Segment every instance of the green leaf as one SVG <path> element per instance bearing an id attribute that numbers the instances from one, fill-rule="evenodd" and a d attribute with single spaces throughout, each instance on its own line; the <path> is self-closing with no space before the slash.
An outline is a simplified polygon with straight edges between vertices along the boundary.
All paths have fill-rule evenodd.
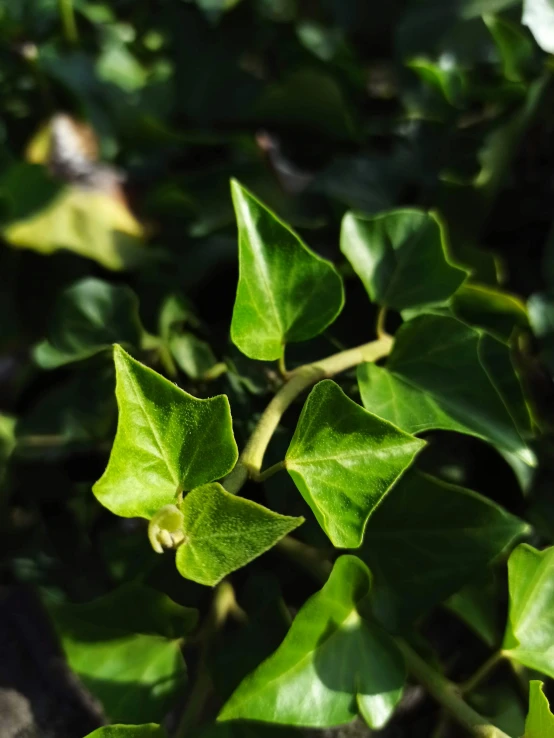
<path id="1" fill-rule="evenodd" d="M 359 712 L 371 728 L 379 728 L 385 724 L 400 699 L 405 677 L 402 657 L 391 638 L 365 614 L 371 588 L 370 572 L 360 560 L 353 556 L 341 556 L 335 563 L 330 578 L 320 591 L 311 597 L 300 610 L 281 646 L 242 682 L 221 711 L 218 720 L 242 719 L 318 728 L 330 727 L 350 722 Z"/>
<path id="2" fill-rule="evenodd" d="M 496 44 L 502 62 L 504 77 L 513 82 L 519 82 L 524 81 L 526 72 L 529 68 L 532 62 L 534 54 L 534 47 L 528 33 L 523 30 L 519 24 L 513 23 L 505 18 L 494 15 L 485 15 L 483 19 L 487 26 Z"/>
<path id="3" fill-rule="evenodd" d="M 304 522 L 304 518 L 281 515 L 251 501 L 231 494 L 219 484 L 215 483 L 196 488 L 185 497 L 181 507 L 184 518 L 184 543 L 177 549 L 176 560 L 177 567 L 182 576 L 208 586 L 213 586 L 228 574 L 242 567 L 271 548 L 282 538 Z"/>
<path id="4" fill-rule="evenodd" d="M 319 334 L 333 322 L 342 309 L 344 301 L 342 281 L 332 264 L 311 251 L 289 227 L 237 182 L 233 179 L 231 187 L 239 233 L 239 280 L 231 327 L 232 340 L 241 351 L 252 359 L 273 360 L 282 357 L 285 343 L 305 341 Z"/>
<path id="5" fill-rule="evenodd" d="M 36 346 L 34 352 L 34 358 L 41 367 L 48 369 L 87 358 L 97 353 L 111 348 L 115 342 L 136 347 L 140 345 L 143 329 L 139 318 L 138 299 L 134 292 L 126 286 L 114 285 L 96 278 L 84 278 L 63 291 L 57 303 L 49 332 L 49 338 Z"/>
<path id="6" fill-rule="evenodd" d="M 209 344 L 198 338 L 193 333 L 185 332 L 171 337 L 169 341 L 169 347 L 172 354 L 180 369 L 188 376 L 193 379 L 200 379 L 204 377 L 213 369 L 217 362 L 217 360 Z"/>
<path id="7" fill-rule="evenodd" d="M 554 296 L 550 293 L 536 293 L 530 296 L 527 304 L 529 315 L 529 320 L 534 333 L 539 338 L 542 358 L 551 373 L 554 374 Z"/>
<path id="8" fill-rule="evenodd" d="M 443 303 L 448 300 L 468 275 L 465 270 L 451 263 L 448 257 L 442 226 L 434 214 L 416 210 L 397 210 L 373 217 L 369 217 L 347 213 L 343 219 L 341 233 L 341 249 L 362 281 L 371 301 L 399 310 Z"/>
<path id="9" fill-rule="evenodd" d="M 107 269 L 118 270 L 135 267 L 145 260 L 146 253 L 143 247 L 144 231 L 120 197 L 100 191 L 74 187 L 65 187 L 60 193 L 43 207 L 19 219 L 14 220 L 3 226 L 2 235 L 10 245 L 20 248 L 29 248 L 44 254 L 50 254 L 60 249 L 67 249 L 87 258 L 93 259 Z"/>
<path id="10" fill-rule="evenodd" d="M 525 304 L 516 296 L 490 286 L 465 282 L 453 296 L 451 302 L 452 311 L 456 317 L 472 326 L 483 328 L 501 341 L 508 342 L 516 327 L 527 328 L 529 323 Z"/>
<path id="11" fill-rule="evenodd" d="M 114 349 L 114 358 L 116 369 L 116 394 L 119 410 L 118 428 L 107 468 L 102 477 L 92 488 L 99 502 L 119 516 L 150 518 L 162 507 L 175 501 L 181 492 L 225 476 L 235 465 L 238 453 L 232 430 L 232 421 L 227 397 L 222 395 L 203 400 L 191 396 L 166 379 L 129 356 L 121 347 L 116 345 Z"/>
<path id="12" fill-rule="evenodd" d="M 503 645 L 503 650 L 509 658 L 554 678 L 554 581 L 554 546 L 540 551 L 526 544 L 522 544 L 515 549 L 508 562 L 508 570 L 510 601 L 509 613 Z"/>
<path id="13" fill-rule="evenodd" d="M 157 724 L 151 723 L 142 725 L 110 725 L 99 728 L 86 736 L 85 738 L 166 738 L 166 734 L 163 728 Z"/>
<path id="14" fill-rule="evenodd" d="M 408 432 L 419 433 L 432 429 L 450 430 L 470 434 L 487 441 L 505 451 L 512 452 L 531 466 L 536 462 L 519 431 L 529 432 L 530 418 L 517 376 L 512 366 L 508 348 L 490 336 L 451 317 L 423 314 L 404 324 L 396 334 L 394 346 L 385 368 L 366 363 L 358 368 L 358 381 L 364 406 Z"/>
<path id="15" fill-rule="evenodd" d="M 186 674 L 180 647 L 180 638 L 190 630 L 196 619 L 195 611 L 181 607 L 159 592 L 140 585 L 130 585 L 86 604 L 50 604 L 46 603 L 69 665 L 95 697 L 99 699 L 109 719 L 114 722 L 143 722 L 160 721 L 183 685 Z"/>
<path id="16" fill-rule="evenodd" d="M 446 607 L 455 614 L 463 621 L 491 648 L 498 644 L 499 638 L 497 616 L 497 608 L 499 593 L 496 579 L 492 570 L 487 570 L 484 576 L 480 576 L 478 580 L 470 583 L 450 597 L 446 603 Z"/>
<path id="17" fill-rule="evenodd" d="M 489 564 L 529 529 L 527 525 L 487 499 L 471 491 L 419 472 L 409 472 L 397 484 L 369 520 L 360 554 L 370 567 L 375 577 L 375 606 L 381 620 L 390 628 L 400 628 L 448 597 L 475 578 Z"/>
<path id="18" fill-rule="evenodd" d="M 551 711 L 548 700 L 543 691 L 543 682 L 536 680 L 530 680 L 529 709 L 525 725 L 525 734 L 524 738 L 554 738 L 554 716 Z"/>
<path id="19" fill-rule="evenodd" d="M 553 0 L 524 0 L 523 9 L 522 24 L 527 26 L 534 37 L 536 42 L 542 49 L 550 54 L 554 53 L 554 4 Z"/>
<path id="20" fill-rule="evenodd" d="M 368 519 L 390 488 L 410 464 L 424 443 L 370 413 L 346 396 L 337 384 L 330 380 L 324 380 L 315 386 L 305 403 L 294 435 L 286 455 L 286 468 L 304 498 L 308 502 L 321 526 L 335 546 L 349 548 L 360 546 Z"/>

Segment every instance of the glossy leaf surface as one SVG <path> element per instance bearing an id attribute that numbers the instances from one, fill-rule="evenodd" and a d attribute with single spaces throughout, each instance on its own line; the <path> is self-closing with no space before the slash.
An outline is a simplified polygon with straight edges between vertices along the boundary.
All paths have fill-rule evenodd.
<path id="1" fill-rule="evenodd" d="M 485 498 L 469 490 L 445 482 L 421 472 L 409 472 L 397 484 L 369 520 L 360 554 L 370 567 L 375 576 L 375 603 L 380 617 L 388 627 L 399 628 L 445 599 L 481 574 L 484 568 L 504 551 L 528 529 L 525 523 Z"/>
<path id="2" fill-rule="evenodd" d="M 521 436 L 519 431 L 528 431 L 530 424 L 529 415 L 518 380 L 510 360 L 509 349 L 493 338 L 450 317 L 433 315 L 422 315 L 404 324 L 396 334 L 394 347 L 385 368 L 366 363 L 358 368 L 358 379 L 363 403 L 366 408 L 411 433 L 419 433 L 432 429 L 452 430 L 477 436 L 504 450 L 514 453 L 528 463 L 533 463 L 533 457 Z"/>
<path id="3" fill-rule="evenodd" d="M 86 736 L 85 738 L 165 738 L 166 734 L 163 728 L 159 725 L 154 723 L 139 725 L 124 725 L 120 724 L 105 726 L 99 728 Z"/>
<path id="4" fill-rule="evenodd" d="M 518 297 L 490 286 L 471 283 L 465 283 L 452 297 L 451 305 L 453 312 L 460 320 L 474 326 L 483 328 L 500 340 L 506 342 L 510 339 L 516 327 L 528 327 L 529 322 L 525 305 Z"/>
<path id="5" fill-rule="evenodd" d="M 64 604 L 48 605 L 49 611 L 69 665 L 102 705 L 110 721 L 126 723 L 160 721 L 184 682 L 186 671 L 180 648 L 180 639 L 191 627 L 195 620 L 194 611 L 181 607 L 162 594 L 146 587 L 128 586 L 88 603 L 78 605 Z M 183 625 L 179 629 L 179 618 Z"/>
<path id="6" fill-rule="evenodd" d="M 219 720 L 243 719 L 319 728 L 349 723 L 359 712 L 371 728 L 378 728 L 385 724 L 400 698 L 405 678 L 403 660 L 395 644 L 385 632 L 365 616 L 363 606 L 368 603 L 371 587 L 371 574 L 360 560 L 353 556 L 342 556 L 336 561 L 328 582 L 306 602 L 296 617 L 287 635 L 277 651 L 243 681 L 220 712 Z"/>
<path id="7" fill-rule="evenodd" d="M 344 299 L 342 281 L 332 264 L 311 251 L 292 230 L 236 181 L 232 181 L 231 188 L 239 234 L 239 280 L 231 327 L 231 339 L 243 353 L 253 359 L 274 360 L 282 357 L 285 343 L 303 341 L 319 334 L 336 318 L 342 308 Z"/>
<path id="8" fill-rule="evenodd" d="M 529 710 L 525 725 L 525 733 L 524 738 L 554 738 L 554 716 L 551 711 L 548 700 L 543 691 L 543 682 L 536 680 L 531 680 L 529 684 L 530 691 L 529 696 Z"/>
<path id="9" fill-rule="evenodd" d="M 510 603 L 508 620 L 504 638 L 503 649 L 509 657 L 530 668 L 554 678 L 554 546 L 541 551 L 522 543 L 511 555 L 508 564 Z"/>
<path id="10" fill-rule="evenodd" d="M 116 394 L 119 410 L 119 418 L 117 432 L 107 468 L 102 477 L 94 486 L 93 491 L 100 502 L 113 512 L 124 517 L 152 517 L 158 509 L 175 501 L 178 493 L 225 476 L 233 467 L 237 458 L 237 449 L 233 435 L 229 404 L 225 395 L 203 400 L 197 399 L 131 357 L 121 347 L 115 346 L 114 353 L 116 372 Z"/>
<path id="11" fill-rule="evenodd" d="M 337 384 L 330 380 L 324 380 L 316 385 L 306 401 L 294 435 L 286 455 L 286 468 L 302 495 L 313 511 L 318 521 L 335 546 L 347 548 L 360 546 L 368 518 L 400 475 L 406 470 L 424 443 L 365 410 L 346 396 Z"/>
<path id="12" fill-rule="evenodd" d="M 341 249 L 362 281 L 371 300 L 381 305 L 399 310 L 446 302 L 467 277 L 467 272 L 449 261 L 440 224 L 434 215 L 418 210 L 397 210 L 373 217 L 365 217 L 349 213 L 343 218 L 341 234 Z"/>
<path id="13" fill-rule="evenodd" d="M 228 574 L 245 565 L 269 549 L 283 537 L 302 524 L 303 518 L 280 515 L 258 504 L 227 492 L 220 484 L 214 483 L 196 488 L 186 496 L 181 507 L 184 517 L 185 542 L 177 549 L 176 562 L 179 571 L 184 577 L 212 587 Z"/>
<path id="14" fill-rule="evenodd" d="M 138 299 L 133 291 L 125 286 L 114 285 L 95 278 L 86 278 L 73 285 L 63 292 L 58 302 L 52 321 L 48 339 L 40 343 L 34 350 L 34 357 L 38 364 L 44 368 L 53 368 L 86 358 L 106 349 L 111 349 L 112 344 L 119 343 L 134 347 L 139 346 L 143 332 L 138 311 Z"/>

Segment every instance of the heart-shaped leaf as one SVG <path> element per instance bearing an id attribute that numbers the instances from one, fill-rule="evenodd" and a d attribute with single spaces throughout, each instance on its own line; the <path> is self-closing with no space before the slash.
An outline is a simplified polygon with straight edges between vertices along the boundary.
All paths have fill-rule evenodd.
<path id="1" fill-rule="evenodd" d="M 372 301 L 399 310 L 443 303 L 449 299 L 462 283 L 468 274 L 465 270 L 451 263 L 448 257 L 440 223 L 433 214 L 417 210 L 398 210 L 371 217 L 347 213 L 342 222 L 341 239 L 341 249 L 362 281 Z"/>
<path id="2" fill-rule="evenodd" d="M 239 279 L 231 326 L 231 337 L 236 346 L 252 359 L 274 360 L 282 357 L 285 343 L 305 341 L 317 335 L 333 322 L 341 310 L 344 300 L 342 281 L 332 264 L 311 251 L 289 227 L 237 182 L 232 180 L 231 187 L 239 233 Z"/>
<path id="3" fill-rule="evenodd" d="M 108 349 L 116 342 L 136 347 L 140 345 L 143 330 L 138 313 L 138 299 L 134 292 L 124 285 L 116 285 L 94 278 L 86 278 L 76 283 L 64 291 L 58 301 L 52 322 L 48 340 L 43 341 L 35 348 L 34 357 L 38 364 L 44 368 L 54 368 L 75 361 L 87 358 L 101 351 Z"/>
<path id="4" fill-rule="evenodd" d="M 159 592 L 139 585 L 130 585 L 86 604 L 47 604 L 51 616 L 69 665 L 92 693 L 101 703 L 108 717 L 115 722 L 144 722 L 161 720 L 184 683 L 186 672 L 180 646 L 181 637 L 188 632 L 196 619 L 195 611 L 181 607 Z M 183 625 L 179 629 L 179 618 Z"/>
<path id="5" fill-rule="evenodd" d="M 212 587 L 228 574 L 242 567 L 272 547 L 282 538 L 304 522 L 304 518 L 281 515 L 251 501 L 231 494 L 219 484 L 215 483 L 196 488 L 185 497 L 181 507 L 184 519 L 184 541 L 177 551 L 176 562 L 179 571 L 184 577 Z"/>
<path id="6" fill-rule="evenodd" d="M 375 605 L 380 618 L 390 628 L 399 629 L 454 593 L 481 573 L 485 567 L 529 529 L 527 525 L 487 499 L 469 490 L 445 482 L 421 472 L 409 471 L 397 484 L 369 520 L 360 554 L 370 567 L 375 577 Z"/>
<path id="7" fill-rule="evenodd" d="M 551 711 L 548 700 L 543 691 L 543 682 L 536 680 L 532 680 L 529 685 L 530 689 L 529 698 L 529 710 L 525 725 L 525 733 L 524 738 L 554 738 L 554 716 Z"/>
<path id="8" fill-rule="evenodd" d="M 508 347 L 490 336 L 451 317 L 424 314 L 404 324 L 396 334 L 394 346 L 385 368 L 366 363 L 358 368 L 358 381 L 364 406 L 408 432 L 418 433 L 431 429 L 451 430 L 477 436 L 506 451 L 512 452 L 528 464 L 534 464 L 534 457 L 519 432 L 529 432 L 530 422 L 529 415 L 517 376 L 511 363 Z"/>
<path id="9" fill-rule="evenodd" d="M 116 514 L 125 517 L 139 517 L 150 518 L 162 507 L 175 501 L 180 492 L 223 477 L 233 468 L 238 456 L 227 397 L 222 395 L 203 400 L 191 396 L 163 377 L 131 357 L 119 346 L 114 347 L 114 357 L 116 372 L 116 394 L 119 410 L 118 428 L 107 468 L 102 477 L 93 487 L 93 492 L 102 504 Z"/>
<path id="10" fill-rule="evenodd" d="M 140 725 L 110 725 L 99 728 L 86 736 L 85 738 L 166 738 L 166 734 L 163 728 L 157 724 L 151 723 Z"/>
<path id="11" fill-rule="evenodd" d="M 365 410 L 345 395 L 337 384 L 330 380 L 324 380 L 315 386 L 305 403 L 294 435 L 286 455 L 286 468 L 304 498 L 312 509 L 318 521 L 336 547 L 353 548 L 360 546 L 368 518 L 394 483 L 410 464 L 424 443 Z"/>
<path id="12" fill-rule="evenodd" d="M 385 724 L 400 699 L 405 677 L 403 659 L 392 639 L 366 615 L 371 586 L 370 572 L 360 560 L 353 556 L 341 556 L 335 563 L 329 579 L 322 589 L 308 600 L 296 617 L 286 637 L 276 652 L 245 678 L 223 708 L 217 720 L 242 719 L 318 728 L 330 727 L 350 722 L 359 712 L 371 728 L 377 729 Z"/>
<path id="13" fill-rule="evenodd" d="M 522 544 L 516 548 L 510 557 L 508 564 L 510 603 L 508 620 L 503 645 L 503 652 L 511 659 L 554 678 L 554 546 L 540 551 L 526 544 Z"/>

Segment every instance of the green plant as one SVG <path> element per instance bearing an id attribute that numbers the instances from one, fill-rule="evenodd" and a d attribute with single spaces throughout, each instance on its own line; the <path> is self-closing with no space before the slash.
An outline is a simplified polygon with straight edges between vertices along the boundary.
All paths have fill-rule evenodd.
<path id="1" fill-rule="evenodd" d="M 239 457 L 227 396 L 196 399 L 115 345 L 114 353 L 119 421 L 108 468 L 93 490 L 100 503 L 119 516 L 148 519 L 148 537 L 156 553 L 176 548 L 175 563 L 181 576 L 215 588 L 213 612 L 200 632 L 204 650 L 236 606 L 227 577 L 274 546 L 325 584 L 300 609 L 278 649 L 246 675 L 219 712 L 218 723 L 237 720 L 315 728 L 338 726 L 360 715 L 372 729 L 384 726 L 399 705 L 407 675 L 420 682 L 458 724 L 477 737 L 502 738 L 507 734 L 465 701 L 501 659 L 554 677 L 551 575 L 552 548 L 541 552 L 525 544 L 516 547 L 509 559 L 510 613 L 502 645 L 464 686 L 449 682 L 424 643 L 413 638 L 415 618 L 462 589 L 530 532 L 530 526 L 483 496 L 417 470 L 417 458 L 426 444 L 419 434 L 437 428 L 473 435 L 497 448 L 513 464 L 535 465 L 532 422 L 510 354 L 517 331 L 515 319 L 507 338 L 495 335 L 489 324 L 510 297 L 482 290 L 481 301 L 464 300 L 472 320 L 458 317 L 460 295 L 470 288 L 466 271 L 450 260 L 443 228 L 435 218 L 417 210 L 392 211 L 372 218 L 345 215 L 340 245 L 380 310 L 377 337 L 369 343 L 290 370 L 285 364 L 286 345 L 320 334 L 335 320 L 343 305 L 342 279 L 333 266 L 313 253 L 290 229 L 235 180 L 231 184 L 239 231 L 240 276 L 231 329 L 232 340 L 252 359 L 278 360 L 281 385 L 256 422 Z M 320 550 L 289 536 L 305 519 L 278 513 L 241 495 L 247 482 L 261 483 L 288 473 L 332 545 Z M 266 450 L 286 411 L 310 390 L 284 458 L 264 469 Z M 180 738 L 192 734 L 210 689 L 207 663 L 201 659 L 189 703 L 176 734 Z M 480 633 L 479 611 L 468 595 L 457 602 L 458 611 Z M 385 309 L 400 310 L 406 319 L 393 337 L 385 331 Z M 539 692 L 532 697 L 528 736 L 545 709 Z M 67 645 L 66 652 L 76 672 L 86 675 L 78 655 Z M 38 357 L 59 355 L 61 346 L 39 348 Z M 89 345 L 103 347 L 96 335 L 80 332 Z M 361 404 L 351 378 L 356 367 Z M 335 382 L 346 374 L 346 392 Z M 130 314 L 135 306 L 118 301 Z"/>

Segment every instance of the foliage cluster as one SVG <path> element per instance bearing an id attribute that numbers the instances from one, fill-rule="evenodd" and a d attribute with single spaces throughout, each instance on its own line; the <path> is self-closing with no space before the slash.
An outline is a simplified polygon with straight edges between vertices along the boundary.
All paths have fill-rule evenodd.
<path id="1" fill-rule="evenodd" d="M 380 735 L 554 738 L 554 721 L 547 695 L 554 672 L 554 525 L 553 504 L 554 247 L 551 207 L 554 11 L 549 0 L 527 0 L 524 9 L 514 0 L 411 1 L 387 4 L 348 0 L 225 0 L 15 1 L 0 9 L 2 124 L 0 191 L 0 402 L 0 561 L 5 582 L 35 585 L 69 666 L 100 706 L 102 723 L 89 738 L 288 738 L 348 724 Z"/>

